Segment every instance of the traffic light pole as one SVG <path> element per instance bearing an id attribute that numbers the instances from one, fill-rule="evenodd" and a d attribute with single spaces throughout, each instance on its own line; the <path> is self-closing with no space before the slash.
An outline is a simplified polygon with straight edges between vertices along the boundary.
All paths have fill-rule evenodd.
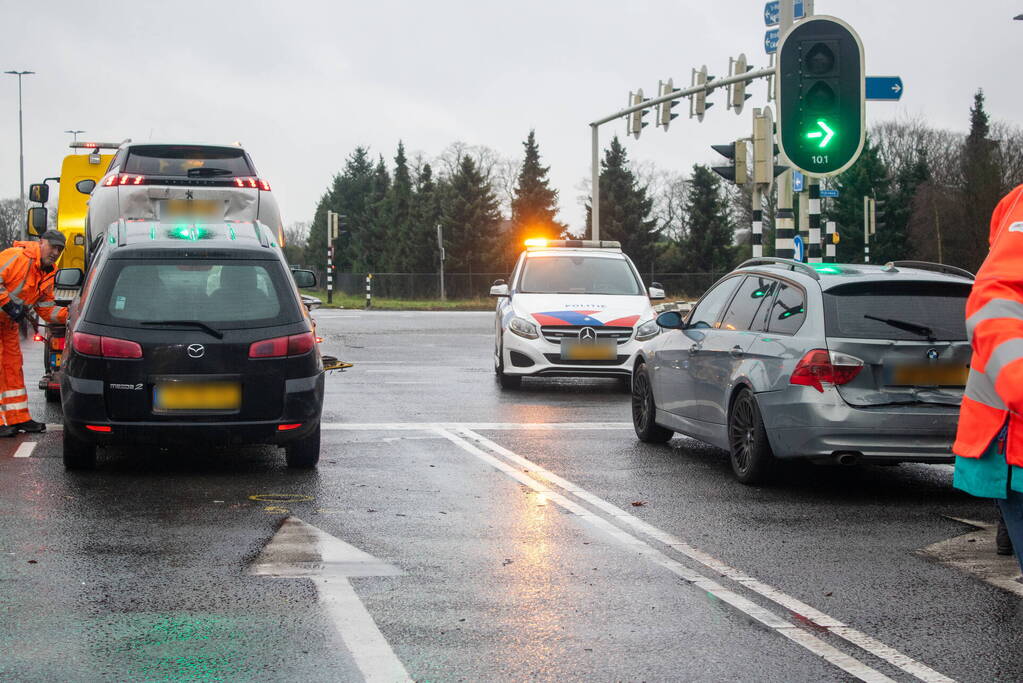
<path id="1" fill-rule="evenodd" d="M 837 236 L 837 230 L 835 221 L 826 221 L 827 240 L 825 246 L 825 262 L 830 263 L 836 263 L 836 247 L 835 240 Z"/>
<path id="2" fill-rule="evenodd" d="M 794 235 L 795 231 L 793 205 L 792 180 L 791 170 L 787 170 L 778 177 L 777 204 L 775 238 L 775 257 L 790 259 L 794 258 Z"/>
<path id="3" fill-rule="evenodd" d="M 599 205 L 599 126 L 643 110 L 652 108 L 662 103 L 680 99 L 700 93 L 709 93 L 714 90 L 736 83 L 756 80 L 762 78 L 767 78 L 775 74 L 775 67 L 770 67 L 718 79 L 685 89 L 675 91 L 670 94 L 647 100 L 590 123 L 591 129 L 591 174 L 592 178 L 591 201 L 591 239 L 600 240 Z"/>
<path id="4" fill-rule="evenodd" d="M 808 233 L 809 237 L 808 250 L 808 263 L 822 263 L 821 242 L 821 214 L 820 181 L 818 177 L 808 177 Z"/>
<path id="5" fill-rule="evenodd" d="M 752 190 L 752 257 L 757 258 L 763 257 L 763 191 L 760 183 L 754 183 Z"/>

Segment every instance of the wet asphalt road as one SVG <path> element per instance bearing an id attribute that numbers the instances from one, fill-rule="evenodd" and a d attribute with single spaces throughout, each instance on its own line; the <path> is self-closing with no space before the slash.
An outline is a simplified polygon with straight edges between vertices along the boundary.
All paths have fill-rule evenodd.
<path id="1" fill-rule="evenodd" d="M 867 680 L 1022 680 L 1021 598 L 915 553 L 922 547 L 973 529 L 951 517 L 992 521 L 993 506 L 951 490 L 949 467 L 785 467 L 785 482 L 757 490 L 734 482 L 724 453 L 678 436 L 666 447 L 640 444 L 629 427 L 628 395 L 614 380 L 528 380 L 520 391 L 502 392 L 492 378 L 492 315 L 479 313 L 409 313 L 326 311 L 317 314 L 325 350 L 356 364 L 349 372 L 328 376 L 321 466 L 314 472 L 289 472 L 276 448 L 102 451 L 97 472 L 67 474 L 60 463 L 60 431 L 0 442 L 0 680 L 362 680 L 364 672 L 313 581 L 250 575 L 253 563 L 287 516 L 296 517 L 400 570 L 400 575 L 347 578 L 410 678 L 426 681 L 527 680 L 727 680 L 776 681 Z M 33 415 L 56 424 L 60 412 L 32 390 Z M 26 344 L 26 377 L 38 377 L 38 345 Z M 826 628 L 828 616 L 849 626 Z"/>

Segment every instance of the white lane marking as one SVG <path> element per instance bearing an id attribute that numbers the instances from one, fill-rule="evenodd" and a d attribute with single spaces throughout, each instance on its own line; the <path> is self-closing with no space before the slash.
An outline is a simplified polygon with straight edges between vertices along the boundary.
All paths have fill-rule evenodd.
<path id="1" fill-rule="evenodd" d="M 28 441 L 20 444 L 12 457 L 16 458 L 29 458 L 37 445 L 37 442 L 33 441 Z"/>
<path id="2" fill-rule="evenodd" d="M 365 680 L 370 683 L 412 682 L 411 678 L 350 583 L 348 576 L 394 576 L 402 574 L 400 570 L 296 517 L 289 517 L 255 560 L 250 570 L 252 575 L 282 578 L 310 578 L 316 586 L 320 602 L 327 611 Z"/>
<path id="3" fill-rule="evenodd" d="M 405 431 L 432 430 L 437 428 L 448 429 L 456 429 L 465 428 L 484 431 L 517 430 L 549 430 L 553 431 L 570 430 L 584 430 L 595 431 L 633 429 L 632 423 L 500 423 L 430 422 L 414 423 L 404 422 L 400 423 L 321 423 L 321 430 L 344 431 L 358 431 L 387 430 Z"/>
<path id="4" fill-rule="evenodd" d="M 893 679 L 842 652 L 767 609 L 758 605 L 681 564 L 642 540 L 589 511 L 496 457 L 487 453 L 465 439 L 438 426 L 436 431 L 454 444 L 534 491 L 544 494 L 547 498 L 613 538 L 623 546 L 669 570 L 689 583 L 719 599 L 860 680 L 881 683 L 894 683 Z"/>
<path id="5" fill-rule="evenodd" d="M 435 384 L 435 382 L 423 381 L 384 381 L 383 384 L 398 385 L 418 385 Z"/>
<path id="6" fill-rule="evenodd" d="M 711 570 L 732 580 L 818 626 L 831 632 L 877 657 L 928 683 L 953 683 L 952 679 L 940 673 L 830 616 L 726 564 L 669 533 L 657 528 L 533 462 L 466 428 L 460 428 L 459 433 L 520 466 L 528 469 L 542 478 L 612 516 L 616 520 L 670 547 Z"/>

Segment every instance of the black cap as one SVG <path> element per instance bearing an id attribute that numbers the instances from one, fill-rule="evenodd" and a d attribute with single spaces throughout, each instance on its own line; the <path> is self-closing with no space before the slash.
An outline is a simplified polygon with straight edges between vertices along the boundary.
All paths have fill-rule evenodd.
<path id="1" fill-rule="evenodd" d="M 58 244 L 62 247 L 64 247 L 66 243 L 65 235 L 59 231 L 54 229 L 47 229 L 40 237 L 41 240 L 45 240 L 54 245 Z"/>

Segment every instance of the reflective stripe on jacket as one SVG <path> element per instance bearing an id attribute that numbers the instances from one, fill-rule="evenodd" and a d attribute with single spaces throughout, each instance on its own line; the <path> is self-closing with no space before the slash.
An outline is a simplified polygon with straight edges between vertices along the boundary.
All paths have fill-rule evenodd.
<path id="1" fill-rule="evenodd" d="M 1010 465 L 1023 466 L 1023 200 L 1023 184 L 1013 190 L 1000 201 L 993 214 L 989 234 L 990 251 L 979 271 L 966 306 L 967 330 L 973 349 L 971 367 L 961 408 L 956 441 L 952 451 L 961 457 L 980 458 L 1009 417 L 1006 459 Z"/>
<path id="2" fill-rule="evenodd" d="M 55 271 L 45 272 L 41 269 L 40 244 L 34 241 L 17 241 L 12 247 L 0 252 L 0 307 L 12 301 L 33 307 L 40 316 L 48 322 L 65 323 L 67 318 L 67 308 L 55 306 L 53 288 Z"/>

